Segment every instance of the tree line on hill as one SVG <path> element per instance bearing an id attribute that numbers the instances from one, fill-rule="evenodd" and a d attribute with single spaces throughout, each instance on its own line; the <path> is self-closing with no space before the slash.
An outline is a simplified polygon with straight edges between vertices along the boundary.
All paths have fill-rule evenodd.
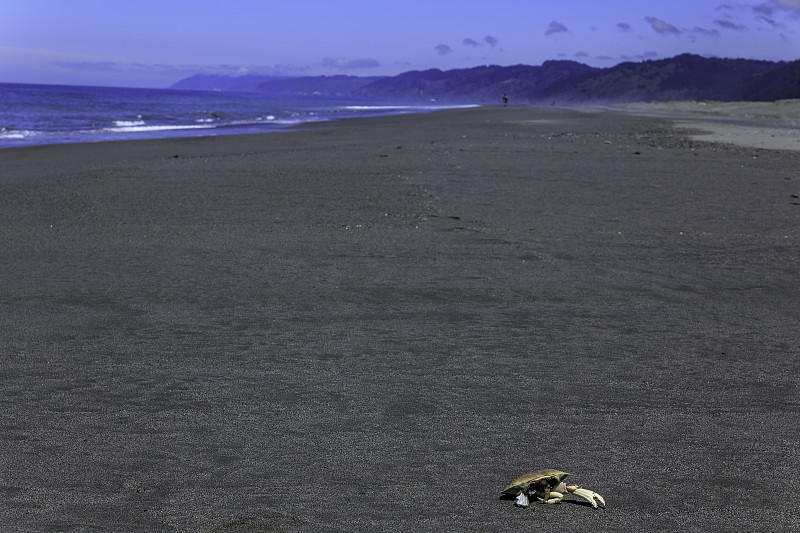
<path id="1" fill-rule="evenodd" d="M 389 77 L 326 76 L 293 77 L 196 75 L 180 81 L 170 88 L 176 89 L 260 92 L 276 96 L 394 98 L 481 102 L 498 102 L 504 93 L 515 103 L 538 104 L 547 103 L 606 103 L 644 101 L 706 100 L 729 101 L 769 101 L 800 98 L 800 61 L 786 62 L 740 59 L 708 58 L 690 54 L 684 54 L 669 59 L 622 63 L 608 68 L 597 68 L 573 61 L 547 61 L 540 66 L 482 66 L 464 69 L 411 71 Z"/>

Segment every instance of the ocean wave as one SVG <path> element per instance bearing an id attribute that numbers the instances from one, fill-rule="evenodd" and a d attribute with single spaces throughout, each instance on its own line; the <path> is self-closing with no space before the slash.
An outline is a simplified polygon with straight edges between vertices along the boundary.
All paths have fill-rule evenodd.
<path id="1" fill-rule="evenodd" d="M 0 148 L 34 145 L 211 135 L 270 132 L 301 124 L 353 117 L 413 113 L 456 107 L 445 102 L 402 100 L 375 101 L 309 98 L 288 98 L 276 99 L 258 94 L 219 94 L 152 89 L 135 89 L 12 85 L 0 83 L 0 101 L 13 101 L 16 105 L 4 111 L 0 128 Z M 74 112 L 63 113 L 64 108 Z"/>

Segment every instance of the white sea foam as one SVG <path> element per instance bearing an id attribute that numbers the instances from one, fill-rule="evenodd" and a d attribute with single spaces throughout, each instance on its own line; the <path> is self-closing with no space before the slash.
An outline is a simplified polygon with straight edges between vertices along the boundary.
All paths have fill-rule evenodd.
<path id="1" fill-rule="evenodd" d="M 7 131 L 3 130 L 5 131 L 0 131 L 0 139 L 23 139 L 31 136 L 36 134 L 36 132 L 29 131 L 25 130 L 15 130 Z"/>
<path id="2" fill-rule="evenodd" d="M 412 106 L 390 105 L 349 105 L 345 106 L 339 106 L 338 109 L 352 111 L 386 111 L 390 110 L 413 109 L 423 109 L 427 107 L 423 106 Z"/>
<path id="3" fill-rule="evenodd" d="M 305 116 L 299 115 L 292 115 L 291 117 L 277 118 L 271 122 L 271 124 L 283 126 L 300 125 L 300 124 L 322 122 L 326 120 L 322 117 L 320 117 L 315 114 L 310 114 Z"/>
<path id="4" fill-rule="evenodd" d="M 108 128 L 100 131 L 119 133 L 133 133 L 150 132 L 174 130 L 205 129 L 215 127 L 212 125 L 152 125 L 148 126 L 144 125 L 130 125 L 128 126 L 121 126 L 112 128 Z"/>
<path id="5" fill-rule="evenodd" d="M 338 109 L 353 111 L 380 111 L 403 110 L 428 110 L 451 109 L 457 109 L 479 107 L 479 105 L 475 104 L 451 105 L 438 105 L 432 104 L 430 105 L 353 105 L 339 106 Z"/>
<path id="6" fill-rule="evenodd" d="M 134 127 L 141 126 L 145 125 L 145 121 L 141 120 L 128 120 L 130 121 L 122 120 L 113 121 L 114 126 L 119 127 Z"/>
<path id="7" fill-rule="evenodd" d="M 19 130 L 3 128 L 0 131 L 0 140 L 13 140 L 28 139 L 33 137 L 40 136 L 45 134 L 45 132 L 34 130 Z"/>

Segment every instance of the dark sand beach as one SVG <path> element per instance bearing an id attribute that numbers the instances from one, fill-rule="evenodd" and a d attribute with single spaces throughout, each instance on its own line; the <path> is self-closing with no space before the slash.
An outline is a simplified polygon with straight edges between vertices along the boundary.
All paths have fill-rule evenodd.
<path id="1" fill-rule="evenodd" d="M 350 120 L 276 134 L 0 149 L 0 529 L 5 532 L 484 531 L 795 531 L 800 529 L 797 495 L 800 467 L 800 152 L 704 142 L 667 113 L 592 112 L 549 108 L 499 106 L 416 115 Z M 546 466 L 573 473 L 569 480 L 601 493 L 608 508 L 595 510 L 579 500 L 520 509 L 499 492 L 514 476 Z"/>

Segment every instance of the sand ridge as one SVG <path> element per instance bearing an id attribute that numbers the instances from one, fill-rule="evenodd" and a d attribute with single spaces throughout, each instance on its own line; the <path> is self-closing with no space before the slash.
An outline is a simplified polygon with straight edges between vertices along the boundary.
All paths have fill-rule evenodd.
<path id="1" fill-rule="evenodd" d="M 676 128 L 691 132 L 691 137 L 697 140 L 764 149 L 800 151 L 800 100 L 782 100 L 774 102 L 660 102 L 625 104 L 611 106 L 611 108 L 640 115 L 662 117 L 672 120 Z"/>

